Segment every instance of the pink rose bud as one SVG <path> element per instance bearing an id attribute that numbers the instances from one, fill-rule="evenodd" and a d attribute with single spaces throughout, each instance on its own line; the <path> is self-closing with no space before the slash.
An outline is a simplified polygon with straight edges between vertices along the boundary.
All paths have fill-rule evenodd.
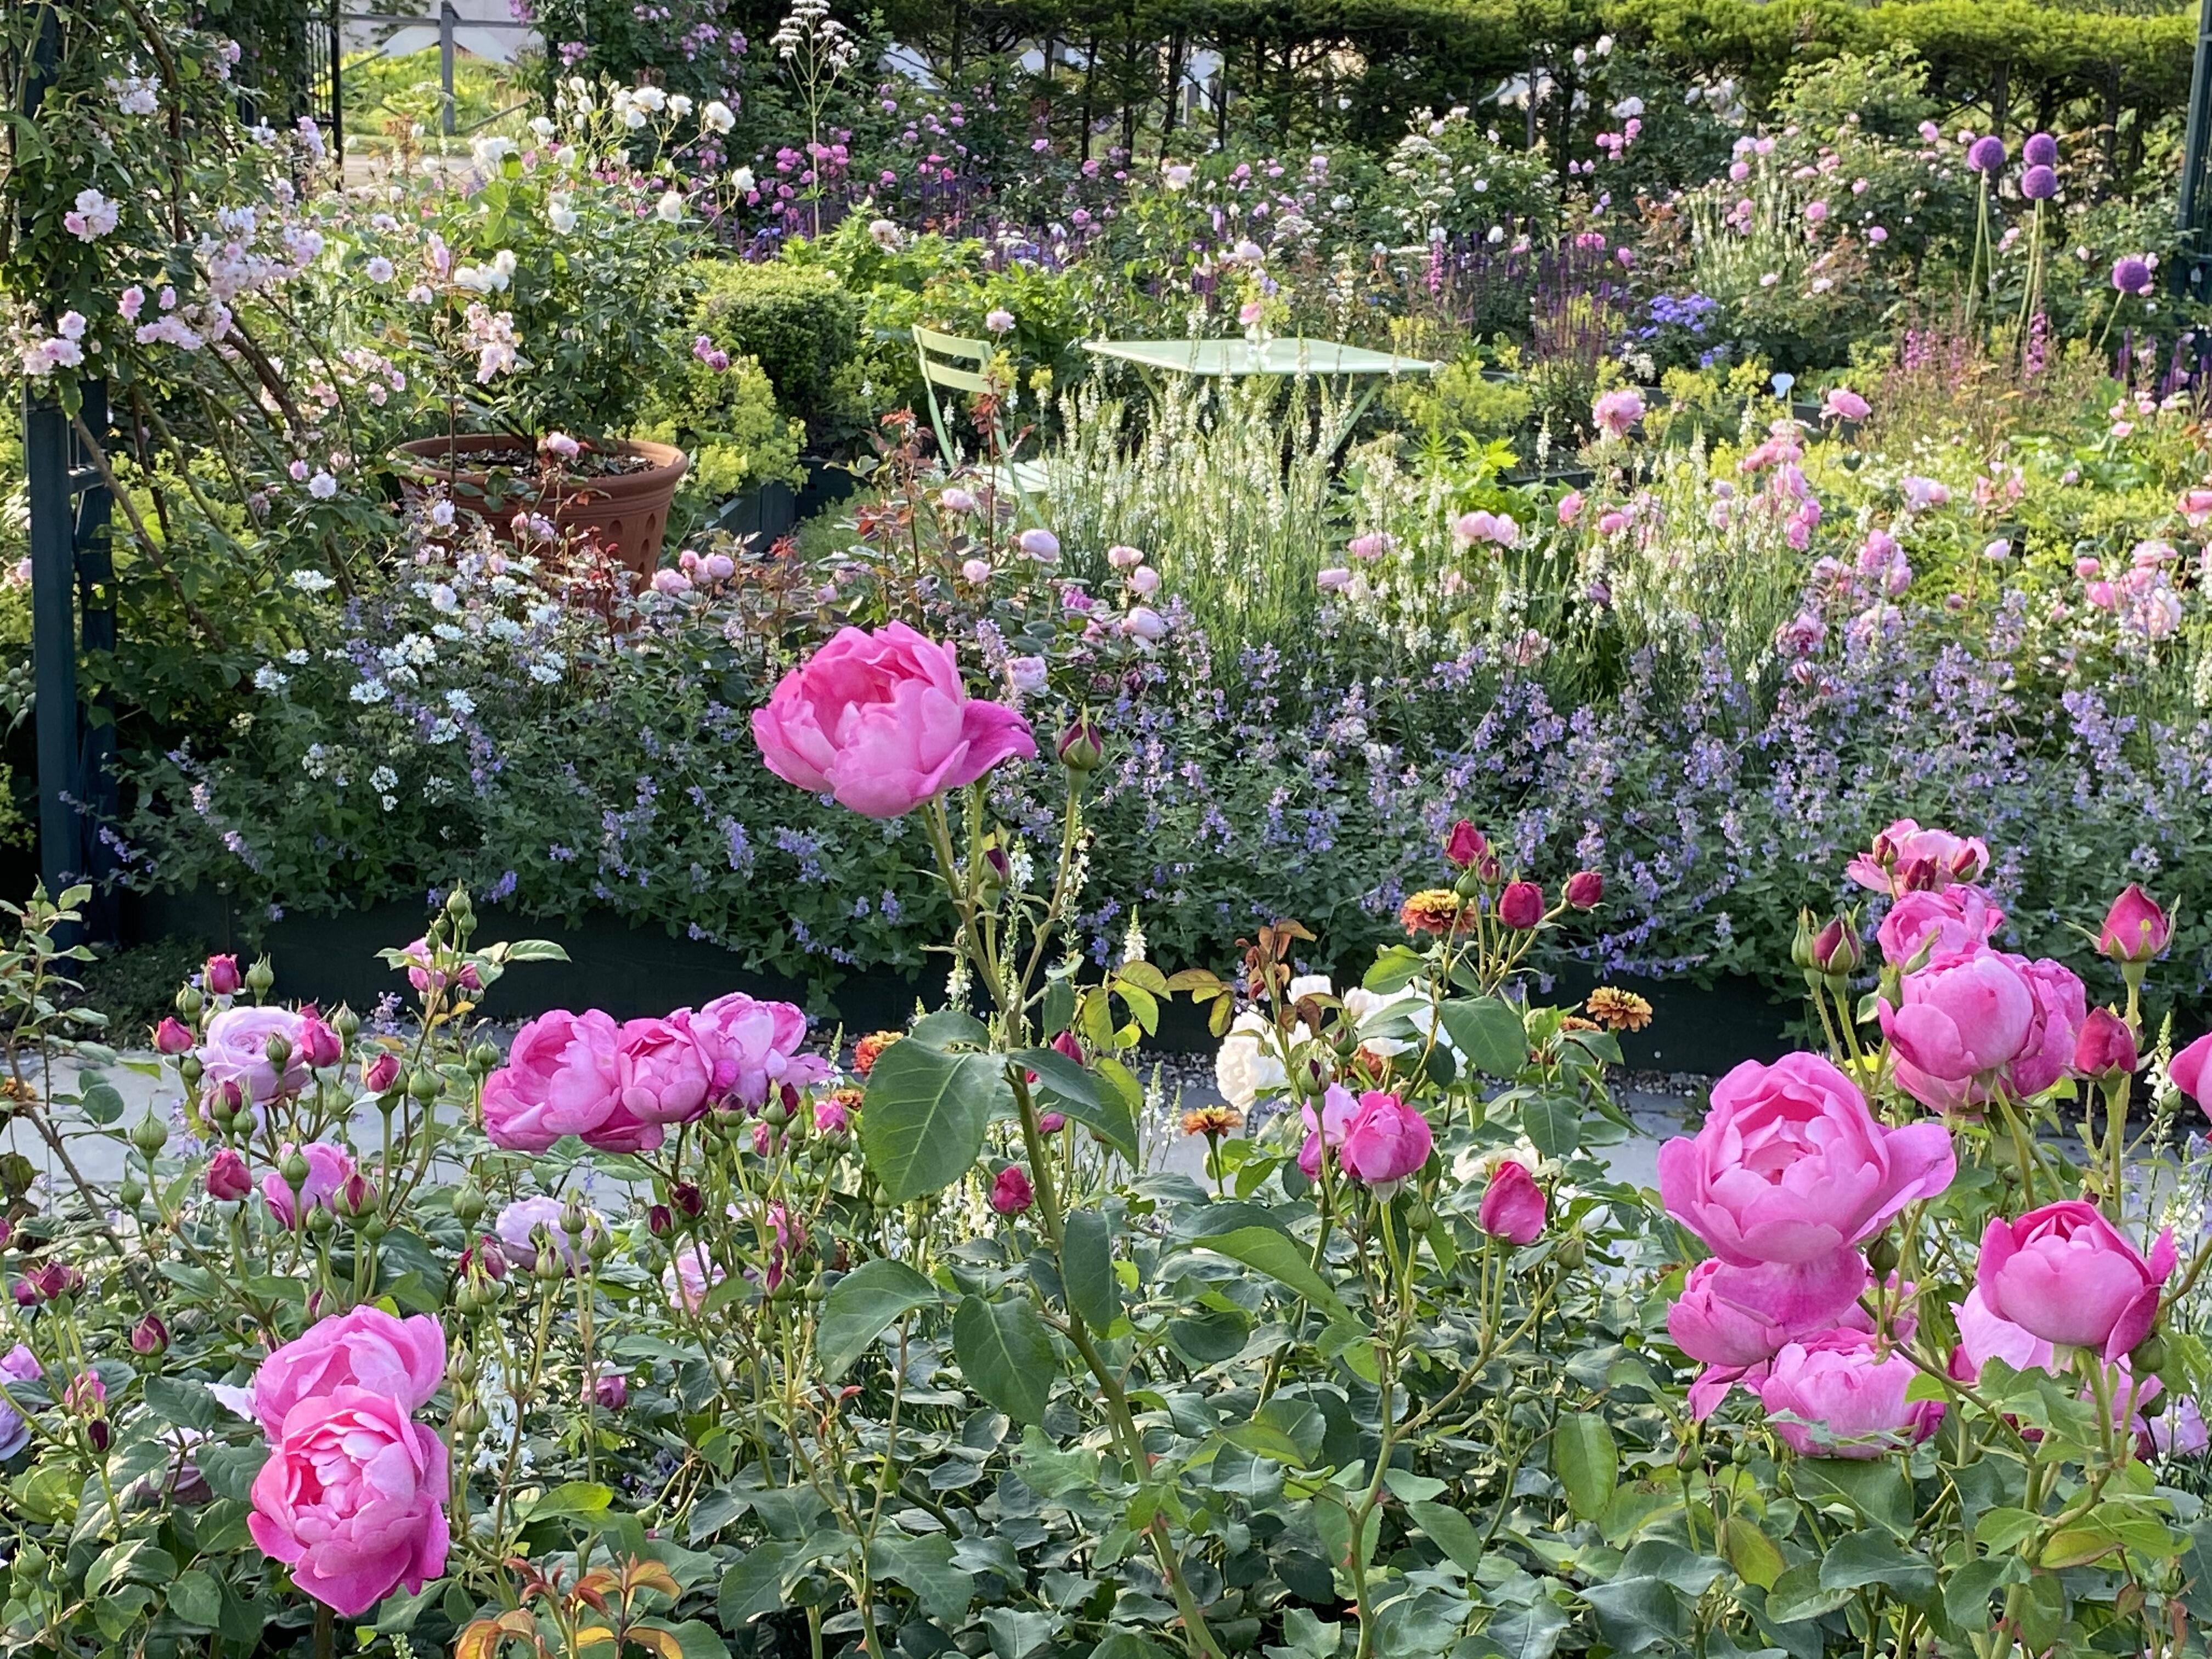
<path id="1" fill-rule="evenodd" d="M 1472 866 L 1488 849 L 1487 839 L 1468 819 L 1459 819 L 1454 824 L 1444 840 L 1443 849 L 1447 860 L 1456 867 L 1465 869 Z"/>
<path id="2" fill-rule="evenodd" d="M 1815 937 L 1812 950 L 1814 966 L 1825 975 L 1848 975 L 1859 967 L 1863 954 L 1857 935 L 1845 925 L 1842 917 L 1832 918 Z"/>
<path id="3" fill-rule="evenodd" d="M 2171 1231 L 2161 1231 L 2147 1260 L 2130 1240 L 2093 1205 L 2081 1200 L 2060 1200 L 2009 1221 L 1993 1218 L 1984 1237 L 1976 1271 L 1976 1286 L 1990 1312 L 2056 1346 L 2091 1349 L 2109 1361 L 2124 1356 L 2150 1333 L 2157 1315 L 2161 1290 L 2178 1262 Z"/>
<path id="4" fill-rule="evenodd" d="M 2078 1076 L 2096 1080 L 2132 1075 L 2139 1059 L 2135 1035 L 2127 1023 L 2105 1007 L 2090 1009 L 2075 1039 L 2070 1069 Z"/>
<path id="5" fill-rule="evenodd" d="M 211 995 L 234 995 L 243 988 L 244 981 L 235 956 L 226 954 L 210 957 L 204 964 L 203 980 L 204 989 Z"/>
<path id="6" fill-rule="evenodd" d="M 1057 1133 L 1065 1127 L 1066 1121 L 1064 1115 L 1056 1111 L 1048 1111 L 1039 1115 L 1038 1127 L 1041 1133 L 1047 1135 Z"/>
<path id="7" fill-rule="evenodd" d="M 249 1170 L 243 1157 L 234 1149 L 225 1147 L 217 1150 L 210 1160 L 205 1174 L 205 1189 L 210 1198 L 223 1201 L 236 1201 L 246 1198 L 253 1188 Z"/>
<path id="8" fill-rule="evenodd" d="M 376 1054 L 362 1071 L 362 1081 L 364 1091 L 380 1097 L 388 1093 L 398 1085 L 401 1066 L 396 1054 L 386 1049 Z"/>
<path id="9" fill-rule="evenodd" d="M 1506 886 L 1498 900 L 1498 916 L 1506 927 L 1524 931 L 1534 928 L 1542 921 L 1545 907 L 1544 895 L 1540 886 L 1531 881 L 1516 880 Z"/>
<path id="10" fill-rule="evenodd" d="M 143 1356 L 155 1356 L 165 1351 L 170 1341 L 169 1331 L 158 1316 L 149 1312 L 131 1330 L 128 1341 L 133 1352 Z"/>
<path id="11" fill-rule="evenodd" d="M 337 1065 L 343 1056 L 343 1042 L 337 1032 L 310 1009 L 303 1009 L 298 1032 L 298 1049 L 311 1067 L 320 1069 Z"/>
<path id="12" fill-rule="evenodd" d="M 596 1403 L 604 1409 L 618 1413 L 627 1406 L 628 1392 L 626 1375 L 619 1372 L 608 1372 L 595 1379 L 593 1395 Z"/>
<path id="13" fill-rule="evenodd" d="M 2171 921 L 2160 908 L 2136 884 L 2130 884 L 2112 904 L 2100 931 L 2097 942 L 2100 952 L 2115 962 L 2132 964 L 2149 962 L 2166 948 L 2171 935 Z"/>
<path id="14" fill-rule="evenodd" d="M 1000 1215 L 1011 1217 L 1021 1214 L 1031 1207 L 1035 1199 L 1031 1185 L 1025 1173 L 1019 1166 L 1010 1165 L 999 1172 L 993 1183 L 988 1200 L 991 1208 Z"/>
<path id="15" fill-rule="evenodd" d="M 1480 1205 L 1477 1219 L 1483 1231 L 1517 1246 L 1529 1245 L 1541 1235 L 1547 1218 L 1547 1197 L 1524 1165 L 1510 1158 L 1499 1164 L 1492 1172 Z"/>
<path id="16" fill-rule="evenodd" d="M 1601 873 L 1594 870 L 1583 870 L 1571 876 L 1565 884 L 1565 896 L 1568 903 L 1577 910 L 1592 910 L 1603 900 L 1604 883 Z"/>
<path id="17" fill-rule="evenodd" d="M 1080 1064 L 1085 1060 L 1081 1042 L 1072 1031 L 1062 1031 L 1054 1036 L 1050 1046 L 1068 1059 Z"/>
<path id="18" fill-rule="evenodd" d="M 189 1052 L 195 1045 L 195 1039 L 191 1030 L 174 1017 L 164 1017 L 155 1033 L 155 1046 L 160 1054 L 173 1057 Z"/>
<path id="19" fill-rule="evenodd" d="M 829 1135 L 841 1135 L 849 1132 L 849 1117 L 843 1104 L 835 1099 L 823 1099 L 816 1103 L 813 1110 L 813 1125 L 817 1133 Z"/>
<path id="20" fill-rule="evenodd" d="M 2212 1033 L 2197 1039 L 2174 1055 L 2168 1067 L 2168 1078 L 2180 1092 L 2212 1111 Z"/>

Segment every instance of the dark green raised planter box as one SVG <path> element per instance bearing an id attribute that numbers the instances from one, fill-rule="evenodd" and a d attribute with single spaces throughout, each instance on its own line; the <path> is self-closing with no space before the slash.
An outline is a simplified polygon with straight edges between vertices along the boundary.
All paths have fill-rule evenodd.
<path id="1" fill-rule="evenodd" d="M 500 981 L 482 1005 L 488 1017 L 515 1021 L 554 1007 L 597 1007 L 622 1018 L 659 1014 L 734 991 L 811 1005 L 806 985 L 788 976 L 749 970 L 733 954 L 712 944 L 672 936 L 657 927 L 635 927 L 613 914 L 588 915 L 576 926 L 529 920 L 490 907 L 478 911 L 477 944 L 533 937 L 562 944 L 569 963 L 519 964 Z M 422 933 L 428 914 L 416 905 L 395 902 L 332 915 L 293 915 L 254 925 L 219 893 L 145 895 L 136 901 L 136 937 L 195 939 L 218 951 L 267 951 L 276 973 L 276 996 L 368 1011 L 387 991 L 410 994 L 404 976 L 386 969 L 376 952 L 404 945 Z M 1626 1063 L 1638 1069 L 1716 1074 L 1749 1057 L 1770 1060 L 1789 1049 L 1785 1025 L 1802 1012 L 1802 1004 L 1778 1005 L 1755 981 L 1733 979 L 1706 988 L 1682 980 L 1650 981 L 1614 975 L 1603 981 L 1643 994 L 1656 1011 L 1651 1027 L 1621 1037 Z M 878 969 L 848 976 L 810 1010 L 856 1033 L 903 1024 L 919 1001 L 936 1002 L 943 976 Z M 1205 1052 L 1215 1046 L 1198 1008 L 1180 1000 L 1164 1007 L 1158 1046 L 1171 1052 Z M 1547 1000 L 1566 1006 L 1580 1001 L 1598 981 L 1572 968 L 1560 975 Z"/>

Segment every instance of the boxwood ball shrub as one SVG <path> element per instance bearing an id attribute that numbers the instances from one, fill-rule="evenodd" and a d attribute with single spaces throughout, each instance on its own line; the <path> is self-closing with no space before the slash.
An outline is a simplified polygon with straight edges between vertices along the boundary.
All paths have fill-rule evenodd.
<path id="1" fill-rule="evenodd" d="M 848 369 L 854 359 L 862 305 L 834 270 L 771 262 L 718 260 L 696 263 L 687 274 L 698 284 L 698 296 L 690 317 L 695 331 L 732 357 L 750 356 L 766 375 L 783 412 L 805 423 L 808 444 L 815 453 L 830 453 L 853 438 L 859 417 L 856 387 Z"/>

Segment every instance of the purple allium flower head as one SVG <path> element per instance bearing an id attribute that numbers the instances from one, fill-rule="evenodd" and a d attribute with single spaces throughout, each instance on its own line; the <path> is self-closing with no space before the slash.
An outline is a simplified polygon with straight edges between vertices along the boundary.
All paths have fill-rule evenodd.
<path id="1" fill-rule="evenodd" d="M 2058 189 L 2058 179 L 2054 169 L 2047 165 L 2038 164 L 2028 167 L 2022 174 L 2021 184 L 2021 194 L 2026 199 L 2040 202 L 2055 197 Z"/>
<path id="2" fill-rule="evenodd" d="M 2006 163 L 2006 150 L 2002 141 L 1992 135 L 1977 139 L 1968 149 L 1967 163 L 1971 169 L 1992 177 L 2002 172 Z"/>
<path id="3" fill-rule="evenodd" d="M 2149 265 L 2142 257 L 2130 255 L 2118 259 L 2112 268 L 2112 282 L 2116 290 L 2127 295 L 2140 295 L 2148 292 L 2154 278 Z"/>
<path id="4" fill-rule="evenodd" d="M 2027 137 L 2023 149 L 2023 161 L 2030 167 L 2054 167 L 2058 157 L 2058 148 L 2053 137 L 2047 132 L 2039 131 Z"/>

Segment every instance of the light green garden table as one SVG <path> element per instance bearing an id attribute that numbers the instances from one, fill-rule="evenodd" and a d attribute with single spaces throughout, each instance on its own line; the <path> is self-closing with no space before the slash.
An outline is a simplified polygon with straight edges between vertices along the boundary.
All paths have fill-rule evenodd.
<path id="1" fill-rule="evenodd" d="M 1332 341 L 1302 338 L 1277 338 L 1256 348 L 1243 338 L 1201 338 L 1165 341 L 1139 340 L 1085 342 L 1084 349 L 1093 355 L 1133 363 L 1157 392 L 1154 373 L 1172 373 L 1200 378 L 1228 379 L 1255 376 L 1338 378 L 1368 381 L 1350 411 L 1342 430 L 1348 435 L 1378 391 L 1385 376 L 1431 374 L 1437 365 L 1426 361 Z"/>

